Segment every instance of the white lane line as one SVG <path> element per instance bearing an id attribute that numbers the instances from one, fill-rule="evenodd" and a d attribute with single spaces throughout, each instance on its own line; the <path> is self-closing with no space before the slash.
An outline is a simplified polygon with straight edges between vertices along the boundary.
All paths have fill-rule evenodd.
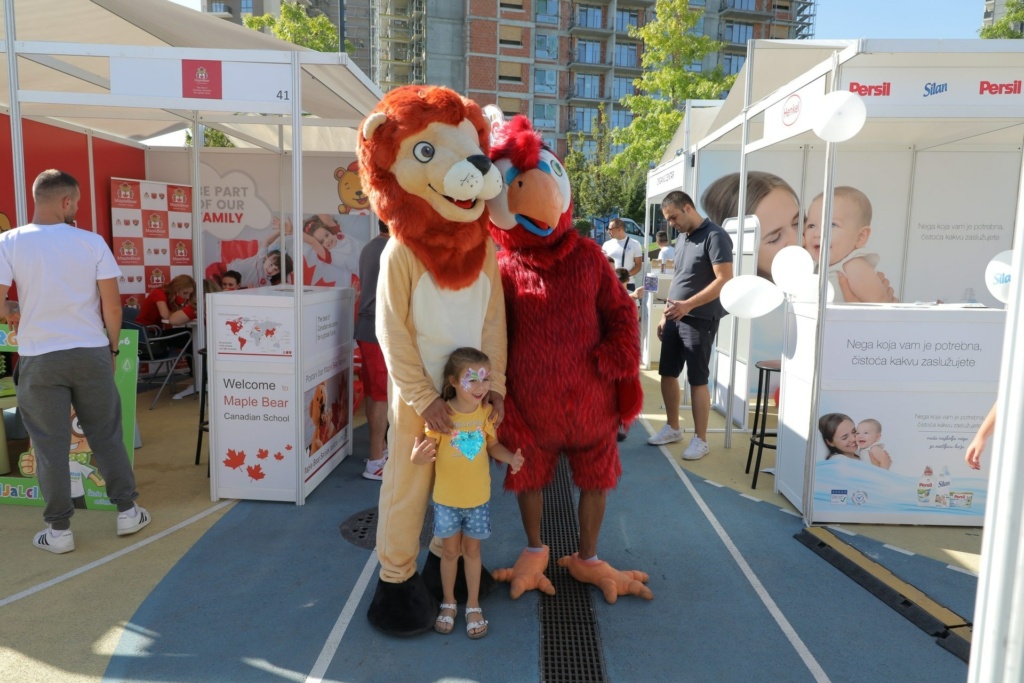
<path id="1" fill-rule="evenodd" d="M 94 569 L 159 540 L 202 519 L 211 514 L 235 502 L 234 500 L 227 500 L 146 539 L 121 550 L 57 577 L 0 600 L 0 608 Z"/>
<path id="2" fill-rule="evenodd" d="M 745 498 L 754 502 L 760 503 L 762 500 L 754 496 L 748 494 L 742 493 L 739 496 Z"/>
<path id="3" fill-rule="evenodd" d="M 355 585 L 323 647 L 310 673 L 306 678 L 307 683 L 321 683 L 348 627 L 378 565 L 378 557 L 374 549 L 368 559 Z"/>
<path id="4" fill-rule="evenodd" d="M 715 487 L 722 488 L 724 487 L 724 485 L 709 479 L 705 479 L 704 482 Z"/>
<path id="5" fill-rule="evenodd" d="M 912 551 L 909 550 L 888 544 L 883 544 L 883 547 L 887 548 L 891 550 L 908 556 L 913 556 L 917 554 Z"/>
<path id="6" fill-rule="evenodd" d="M 709 508 L 680 465 L 666 448 L 660 447 L 663 454 L 672 466 L 703 513 L 757 594 L 816 681 L 823 683 L 830 681 L 827 675 L 767 591 L 725 530 Z M 645 418 L 640 420 L 652 435 L 655 431 Z"/>
<path id="7" fill-rule="evenodd" d="M 826 525 L 826 528 L 846 535 L 856 537 L 858 534 L 854 532 L 838 526 L 832 525 Z"/>
<path id="8" fill-rule="evenodd" d="M 976 578 L 980 575 L 977 573 L 965 568 L 953 565 L 947 565 L 947 569 L 962 573 Z"/>

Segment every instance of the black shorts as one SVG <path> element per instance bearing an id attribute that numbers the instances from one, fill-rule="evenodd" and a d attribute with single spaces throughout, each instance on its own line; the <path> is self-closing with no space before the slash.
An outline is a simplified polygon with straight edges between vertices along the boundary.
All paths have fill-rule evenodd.
<path id="1" fill-rule="evenodd" d="M 711 355 L 718 329 L 719 321 L 689 317 L 684 317 L 681 321 L 666 320 L 663 332 L 659 365 L 659 376 L 679 377 L 685 367 L 687 371 L 687 381 L 692 386 L 703 386 L 708 384 Z"/>

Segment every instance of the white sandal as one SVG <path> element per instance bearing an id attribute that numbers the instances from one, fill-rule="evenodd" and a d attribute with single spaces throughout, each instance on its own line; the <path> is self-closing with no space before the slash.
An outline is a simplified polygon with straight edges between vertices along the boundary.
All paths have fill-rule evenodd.
<path id="1" fill-rule="evenodd" d="M 470 639 L 478 639 L 484 637 L 487 633 L 487 627 L 489 622 L 487 620 L 469 621 L 469 615 L 475 613 L 482 614 L 482 608 L 478 607 L 466 607 L 465 614 L 467 623 L 466 626 L 467 634 Z M 472 632 L 473 629 L 483 629 L 475 633 Z"/>
<path id="2" fill-rule="evenodd" d="M 454 616 L 457 612 L 457 605 L 453 603 L 441 603 L 438 616 L 436 617 L 434 627 L 435 631 L 441 634 L 450 634 L 454 627 Z M 454 614 L 451 616 L 441 615 L 440 612 L 445 610 L 451 610 Z M 444 625 L 448 628 L 443 630 Z"/>

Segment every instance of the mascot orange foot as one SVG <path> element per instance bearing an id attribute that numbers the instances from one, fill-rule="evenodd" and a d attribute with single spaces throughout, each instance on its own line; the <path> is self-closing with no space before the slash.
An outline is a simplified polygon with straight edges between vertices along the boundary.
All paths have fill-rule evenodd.
<path id="1" fill-rule="evenodd" d="M 607 562 L 601 561 L 593 563 L 580 559 L 577 552 L 570 556 L 566 556 L 558 559 L 558 566 L 567 568 L 571 576 L 580 582 L 593 584 L 601 589 L 607 602 L 611 605 L 615 603 L 619 595 L 634 595 L 649 600 L 653 599 L 653 593 L 645 584 L 649 579 L 648 574 L 642 571 L 632 570 L 619 571 L 613 568 Z"/>
<path id="2" fill-rule="evenodd" d="M 492 575 L 497 582 L 511 582 L 510 598 L 516 599 L 528 590 L 539 590 L 548 595 L 555 595 L 555 590 L 551 582 L 544 573 L 549 562 L 550 554 L 549 547 L 545 545 L 543 552 L 533 552 L 525 548 L 512 568 L 499 569 L 494 571 Z"/>

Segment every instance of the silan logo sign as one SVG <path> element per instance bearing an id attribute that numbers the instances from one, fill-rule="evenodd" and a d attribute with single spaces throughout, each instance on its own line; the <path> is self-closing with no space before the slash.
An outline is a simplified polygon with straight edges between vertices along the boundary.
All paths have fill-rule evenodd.
<path id="1" fill-rule="evenodd" d="M 1022 80 L 1015 80 L 1010 83 L 995 83 L 985 80 L 981 80 L 979 86 L 979 95 L 1020 95 L 1022 92 Z"/>
<path id="2" fill-rule="evenodd" d="M 939 83 L 931 82 L 924 85 L 924 92 L 922 97 L 926 97 L 938 95 L 947 92 L 948 88 L 948 83 Z"/>
<path id="3" fill-rule="evenodd" d="M 872 96 L 875 97 L 887 97 L 891 95 L 891 82 L 886 81 L 880 84 L 863 84 L 856 82 L 851 82 L 848 90 L 864 97 Z"/>
<path id="4" fill-rule="evenodd" d="M 784 103 L 782 111 L 782 122 L 784 126 L 792 126 L 799 119 L 801 111 L 801 97 L 797 94 L 793 94 Z"/>

